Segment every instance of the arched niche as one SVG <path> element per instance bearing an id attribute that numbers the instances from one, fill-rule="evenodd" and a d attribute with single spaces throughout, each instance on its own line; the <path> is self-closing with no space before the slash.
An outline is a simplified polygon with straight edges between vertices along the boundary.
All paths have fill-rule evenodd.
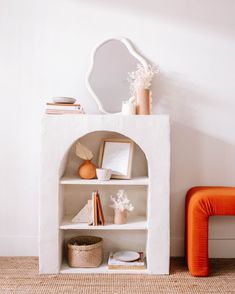
<path id="1" fill-rule="evenodd" d="M 126 186 L 110 186 L 102 187 L 102 181 L 99 182 L 100 185 L 89 185 L 89 180 L 87 180 L 87 185 L 79 185 L 79 189 L 76 185 L 72 185 L 64 187 L 60 186 L 60 190 L 64 189 L 61 194 L 64 195 L 63 200 L 63 206 L 61 206 L 61 219 L 65 215 L 73 215 L 86 204 L 88 196 L 95 190 L 98 189 L 101 194 L 105 213 L 110 219 L 112 215 L 112 209 L 109 208 L 110 202 L 110 195 L 115 195 L 119 189 L 123 189 L 127 191 L 128 197 L 132 202 L 135 208 L 133 212 L 129 215 L 134 217 L 138 215 L 146 217 L 147 211 L 147 199 L 146 195 L 147 191 L 147 186 L 137 186 L 137 187 L 125 185 Z M 122 135 L 121 133 L 109 131 L 95 131 L 86 134 L 74 141 L 66 151 L 61 163 L 60 170 L 61 177 L 66 178 L 80 178 L 77 174 L 78 167 L 82 164 L 83 160 L 76 156 L 75 149 L 78 141 L 84 145 L 92 151 L 94 155 L 92 161 L 97 167 L 98 165 L 99 150 L 102 139 L 107 138 L 121 138 L 130 139 L 132 138 Z M 132 178 L 148 177 L 148 165 L 146 157 L 142 149 L 134 141 L 134 147 L 132 165 Z M 136 197 L 138 194 L 138 202 Z M 79 193 L 79 199 L 77 198 Z"/>
<path id="2" fill-rule="evenodd" d="M 98 167 L 99 147 L 100 149 L 101 140 L 104 138 L 123 138 L 130 139 L 132 138 L 122 135 L 121 133 L 108 131 L 94 131 L 87 134 L 79 138 L 71 144 L 61 161 L 60 171 L 60 175 L 67 177 L 76 176 L 78 167 L 82 164 L 83 160 L 76 156 L 75 151 L 75 146 L 78 141 L 84 145 L 92 151 L 94 155 L 92 162 Z M 145 154 L 139 145 L 134 142 L 134 148 L 132 166 L 132 178 L 139 177 L 144 177 L 148 176 L 148 167 L 147 160 Z"/>

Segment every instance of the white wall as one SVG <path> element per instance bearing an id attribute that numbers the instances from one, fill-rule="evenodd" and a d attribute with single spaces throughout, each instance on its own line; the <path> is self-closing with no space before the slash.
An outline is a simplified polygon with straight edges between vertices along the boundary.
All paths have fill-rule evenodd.
<path id="1" fill-rule="evenodd" d="M 79 0 L 0 0 L 0 52 L 1 144 L 0 195 L 1 199 L 0 212 L 0 255 L 37 255 L 39 192 L 40 139 L 40 123 L 45 103 L 51 96 L 62 95 L 78 97 L 87 112 L 97 113 L 97 108 L 84 86 L 84 77 L 89 64 L 90 52 L 96 43 L 106 38 L 120 35 L 129 38 L 150 61 L 160 65 L 161 73 L 154 82 L 154 113 L 170 113 L 172 122 L 172 164 L 171 221 L 172 255 L 183 255 L 184 215 L 184 203 L 185 193 L 188 188 L 195 185 L 228 185 L 235 186 L 235 118 L 235 0 L 147 0 L 143 1 L 125 0 L 114 1 L 106 0 L 83 1 Z M 211 242 L 210 253 L 214 256 L 234 256 L 235 232 L 235 218 L 211 220 L 211 238 L 216 240 Z"/>

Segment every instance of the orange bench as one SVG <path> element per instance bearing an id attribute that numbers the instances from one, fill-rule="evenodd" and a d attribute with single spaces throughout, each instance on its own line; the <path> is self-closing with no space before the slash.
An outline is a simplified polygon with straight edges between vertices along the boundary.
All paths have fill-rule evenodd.
<path id="1" fill-rule="evenodd" d="M 211 216 L 216 216 L 235 215 L 235 187 L 194 187 L 189 190 L 186 196 L 186 207 L 185 211 L 186 215 L 185 221 L 186 225 L 186 247 L 185 245 L 186 253 L 186 257 L 189 270 L 193 276 L 208 276 L 209 272 L 208 259 L 208 218 Z"/>

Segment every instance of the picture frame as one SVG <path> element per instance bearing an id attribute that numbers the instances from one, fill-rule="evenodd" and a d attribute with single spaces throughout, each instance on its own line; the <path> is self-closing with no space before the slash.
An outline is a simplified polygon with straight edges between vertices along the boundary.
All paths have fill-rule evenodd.
<path id="1" fill-rule="evenodd" d="M 98 164 L 99 168 L 112 169 L 112 174 L 111 178 L 116 179 L 131 179 L 132 164 L 133 156 L 134 142 L 129 139 L 117 138 L 103 138 L 100 146 L 99 159 Z"/>

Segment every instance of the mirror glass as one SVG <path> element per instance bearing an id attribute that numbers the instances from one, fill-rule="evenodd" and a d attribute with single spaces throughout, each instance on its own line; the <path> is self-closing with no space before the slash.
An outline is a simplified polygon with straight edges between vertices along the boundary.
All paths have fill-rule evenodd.
<path id="1" fill-rule="evenodd" d="M 122 102 L 124 100 L 128 100 L 130 96 L 128 77 L 128 72 L 136 71 L 137 65 L 140 61 L 135 58 L 130 52 L 127 47 L 124 43 L 117 39 L 112 39 L 105 42 L 95 51 L 92 69 L 88 77 L 88 82 L 91 89 L 96 99 L 101 103 L 103 110 L 107 113 L 114 113 L 121 112 Z M 100 110 L 102 110 L 100 106 Z"/>
<path id="2" fill-rule="evenodd" d="M 103 156 L 102 161 L 102 166 L 100 167 L 104 168 L 111 169 L 113 174 L 118 175 L 127 175 L 128 171 L 129 157 L 131 145 L 130 143 L 118 142 L 106 142 L 104 148 Z"/>

